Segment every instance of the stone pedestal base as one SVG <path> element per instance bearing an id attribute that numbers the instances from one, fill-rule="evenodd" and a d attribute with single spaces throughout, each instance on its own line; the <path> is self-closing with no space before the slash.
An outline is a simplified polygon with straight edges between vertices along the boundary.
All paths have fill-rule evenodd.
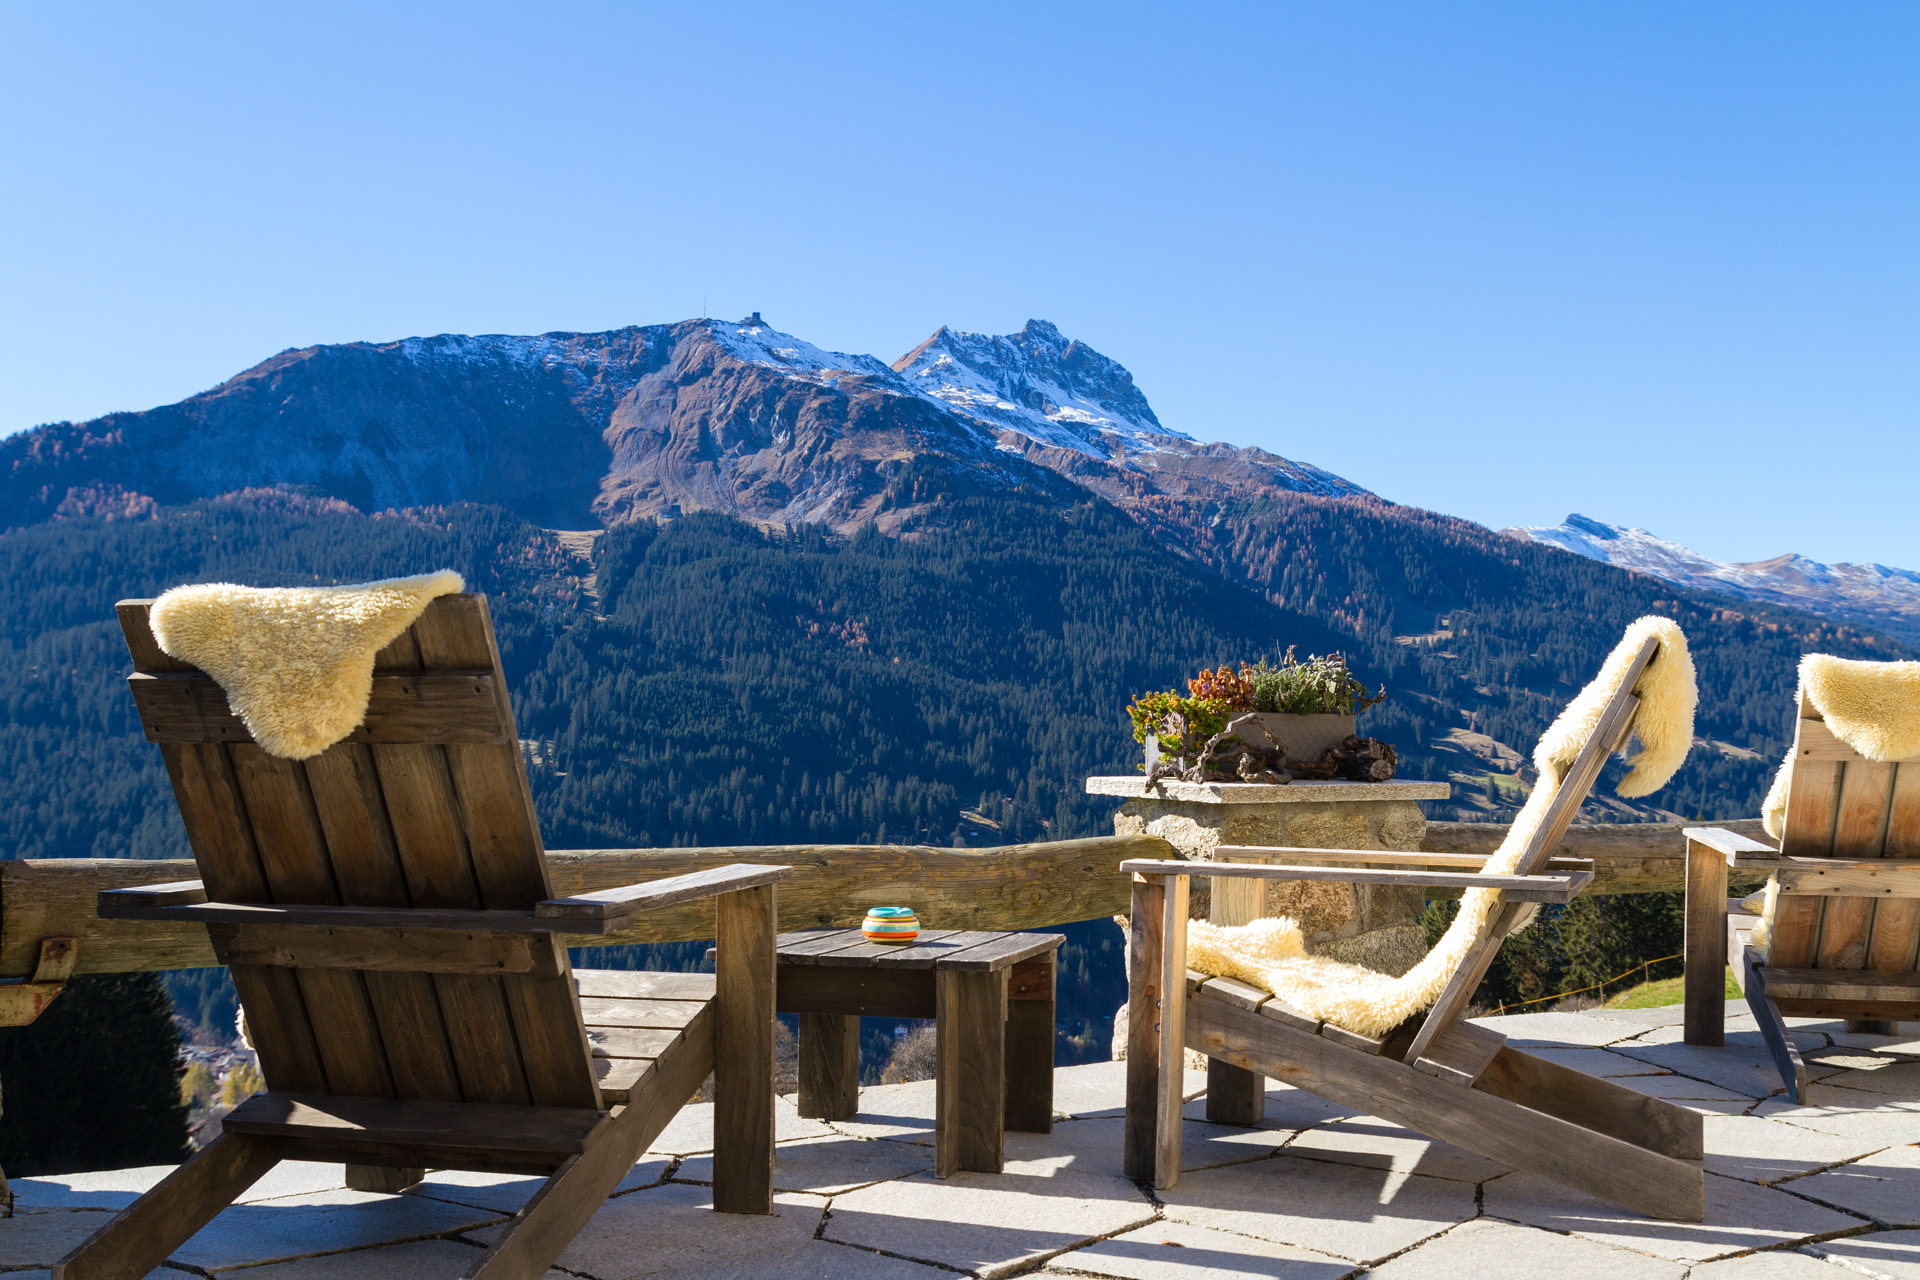
<path id="1" fill-rule="evenodd" d="M 1087 783 L 1089 793 L 1132 795 L 1113 818 L 1116 834 L 1154 834 L 1166 839 L 1191 861 L 1212 861 L 1220 845 L 1418 851 L 1426 824 L 1416 800 L 1446 798 L 1449 789 L 1443 783 L 1296 783 L 1289 786 L 1161 783 L 1150 796 L 1139 778 L 1094 778 Z M 1359 886 L 1328 882 L 1263 881 L 1264 897 L 1247 910 L 1224 913 L 1215 909 L 1211 881 L 1196 876 L 1191 897 L 1193 918 L 1222 919 L 1223 915 L 1290 916 L 1298 921 L 1313 952 L 1399 976 L 1421 960 L 1427 949 L 1418 922 L 1426 897 L 1421 889 L 1390 886 Z"/>

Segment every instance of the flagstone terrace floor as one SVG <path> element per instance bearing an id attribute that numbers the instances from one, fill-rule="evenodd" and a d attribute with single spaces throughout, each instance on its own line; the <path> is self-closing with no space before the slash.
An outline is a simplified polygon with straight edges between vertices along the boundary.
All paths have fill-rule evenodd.
<path id="1" fill-rule="evenodd" d="M 788 1101 L 781 1105 L 774 1217 L 723 1217 L 707 1210 L 711 1108 L 689 1106 L 562 1257 L 553 1277 L 673 1276 L 746 1280 L 929 1280 L 958 1274 L 1121 1277 L 1136 1280 L 1277 1277 L 1302 1280 L 1603 1277 L 1607 1280 L 1841 1280 L 1861 1275 L 1920 1278 L 1920 1040 L 1848 1034 L 1838 1022 L 1795 1022 L 1814 1080 L 1806 1106 L 1785 1101 L 1749 1017 L 1730 1018 L 1728 1047 L 1709 1050 L 1680 1044 L 1678 1009 L 1531 1014 L 1496 1021 L 1513 1043 L 1706 1113 L 1707 1223 L 1652 1222 L 1293 1089 L 1270 1087 L 1262 1128 L 1208 1126 L 1190 1104 L 1183 1183 L 1158 1198 L 1120 1175 L 1122 1063 L 1059 1070 L 1053 1134 L 1008 1134 L 1006 1173 L 936 1180 L 931 1173 L 931 1083 L 866 1089 L 859 1117 L 832 1125 L 801 1119 Z M 400 1197 L 344 1190 L 338 1165 L 284 1164 L 179 1251 L 154 1278 L 200 1275 L 247 1280 L 434 1280 L 457 1276 L 537 1180 L 443 1172 Z M 31 1278 L 167 1170 L 157 1168 L 17 1180 L 17 1216 L 0 1223 L 0 1271 Z"/>

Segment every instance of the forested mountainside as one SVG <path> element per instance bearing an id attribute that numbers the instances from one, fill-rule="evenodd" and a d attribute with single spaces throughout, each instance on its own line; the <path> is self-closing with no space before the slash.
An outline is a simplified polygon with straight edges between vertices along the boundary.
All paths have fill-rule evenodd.
<path id="1" fill-rule="evenodd" d="M 493 507 L 463 505 L 368 517 L 334 501 L 259 492 L 163 510 L 148 520 L 57 520 L 0 537 L 0 839 L 11 856 L 180 856 L 184 851 L 156 756 L 140 738 L 121 678 L 126 666 L 111 603 L 182 582 L 225 579 L 268 585 L 345 581 L 452 566 L 490 596 L 549 843 L 555 847 L 851 841 L 1007 842 L 1100 832 L 1113 803 L 1080 793 L 1086 774 L 1131 769 L 1136 755 L 1121 710 L 1133 692 L 1175 685 L 1203 663 L 1342 648 L 1365 680 L 1391 690 L 1365 727 L 1400 746 L 1403 776 L 1456 777 L 1456 816 L 1497 816 L 1485 794 L 1489 777 L 1510 812 L 1522 780 L 1485 741 L 1524 751 L 1635 615 L 1675 615 L 1692 636 L 1701 675 L 1703 747 L 1657 804 L 1689 818 L 1751 814 L 1786 738 L 1795 661 L 1807 649 L 1892 658 L 1912 652 L 1884 637 L 1761 606 L 1744 610 L 1461 523 L 1363 499 L 1295 498 L 1286 506 L 1221 522 L 1214 550 L 1250 579 L 1245 587 L 1179 555 L 1097 498 L 1069 506 L 1004 495 L 947 496 L 904 537 L 767 531 L 714 515 L 635 524 L 600 535 L 590 566 L 552 534 Z"/>
<path id="2" fill-rule="evenodd" d="M 1911 655 L 1888 639 L 1765 606 L 1738 613 L 1646 578 L 1372 499 L 1301 496 L 1209 525 L 1197 561 L 1105 501 L 974 492 L 909 470 L 894 499 L 917 510 L 895 535 L 768 530 L 715 514 L 629 524 L 600 535 L 591 550 L 492 506 L 462 504 L 367 516 L 337 500 L 258 490 L 122 518 L 57 519 L 0 536 L 0 845 L 10 857 L 187 855 L 158 754 L 142 740 L 122 678 L 128 667 L 111 604 L 193 580 L 285 585 L 344 582 L 452 566 L 489 596 L 549 847 L 864 842 L 999 844 L 1104 832 L 1115 802 L 1081 794 L 1087 774 L 1131 770 L 1138 756 L 1121 710 L 1133 692 L 1174 686 L 1204 663 L 1343 648 L 1362 677 L 1391 691 L 1364 728 L 1400 745 L 1402 775 L 1453 779 L 1456 799 L 1435 815 L 1501 817 L 1520 803 L 1525 779 L 1507 745 L 1523 751 L 1636 615 L 1668 612 L 1688 629 L 1701 670 L 1704 746 L 1651 811 L 1597 798 L 1588 818 L 1671 812 L 1706 818 L 1751 814 L 1786 739 L 1796 658 L 1809 647 L 1875 658 Z M 1076 929 L 1063 962 L 1062 1034 L 1076 1056 L 1103 1056 L 1100 1022 L 1118 1004 L 1117 934 L 1094 924 Z M 194 1020 L 226 1017 L 214 989 L 176 982 Z"/>

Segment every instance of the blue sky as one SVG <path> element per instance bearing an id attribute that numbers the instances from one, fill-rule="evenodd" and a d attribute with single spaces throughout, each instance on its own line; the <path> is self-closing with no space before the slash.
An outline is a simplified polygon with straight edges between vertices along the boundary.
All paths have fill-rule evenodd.
<path id="1" fill-rule="evenodd" d="M 1570 510 L 1637 525 L 1727 560 L 1797 552 L 1920 568 L 1920 8 L 1908 4 L 1610 3 L 1415 5 L 628 5 L 24 6 L 0 7 L 0 431 L 178 400 L 288 346 L 444 332 L 587 330 L 752 311 L 821 346 L 896 358 L 941 324 L 1000 333 L 1042 316 L 1129 366 L 1168 426 L 1321 464 L 1393 498 L 1494 524 L 1556 522 Z"/>

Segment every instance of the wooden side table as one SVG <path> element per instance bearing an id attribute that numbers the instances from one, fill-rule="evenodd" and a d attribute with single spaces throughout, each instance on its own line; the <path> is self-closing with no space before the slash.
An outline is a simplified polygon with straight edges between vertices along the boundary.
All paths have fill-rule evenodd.
<path id="1" fill-rule="evenodd" d="M 799 1014 L 799 1113 L 812 1119 L 845 1119 L 858 1113 L 860 1016 L 934 1018 L 937 1026 L 935 1173 L 944 1178 L 959 1170 L 999 1173 L 1004 1166 L 1003 1130 L 1050 1133 L 1053 1110 L 1055 953 L 1065 936 L 1056 934 L 928 930 L 914 944 L 869 944 L 858 929 L 830 929 L 781 934 L 777 942 L 776 1010 Z"/>

